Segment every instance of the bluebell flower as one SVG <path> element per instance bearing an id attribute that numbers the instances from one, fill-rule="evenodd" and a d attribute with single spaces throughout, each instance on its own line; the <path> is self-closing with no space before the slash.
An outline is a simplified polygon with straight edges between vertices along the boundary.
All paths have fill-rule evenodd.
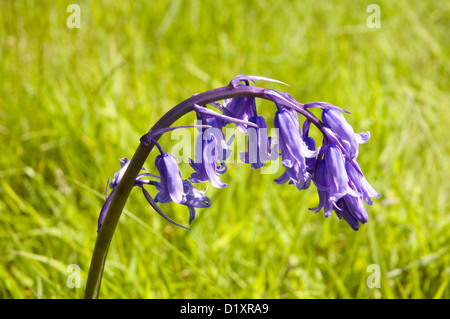
<path id="1" fill-rule="evenodd" d="M 220 188 L 226 187 L 228 185 L 222 181 L 219 176 L 223 174 L 228 170 L 225 161 L 231 153 L 230 146 L 234 139 L 234 134 L 227 143 L 223 132 L 223 127 L 228 123 L 242 124 L 247 126 L 258 127 L 255 123 L 247 121 L 243 119 L 235 118 L 214 112 L 203 107 L 196 106 L 197 116 L 198 121 L 209 126 L 208 130 L 203 128 L 197 137 L 195 148 L 195 161 L 189 160 L 190 165 L 195 171 L 188 180 L 194 183 L 199 183 L 209 181 L 213 187 Z"/>
<path id="2" fill-rule="evenodd" d="M 117 188 L 130 162 L 131 161 L 127 158 L 120 159 L 121 169 L 115 173 L 111 183 L 108 185 L 112 189 L 109 195 L 106 194 L 106 198 L 105 202 L 102 207 L 98 220 L 98 225 L 97 232 L 100 230 Z M 153 177 L 159 179 L 161 178 L 156 175 L 148 173 L 141 173 L 137 175 L 134 185 L 141 188 L 147 200 L 156 211 L 164 218 L 170 222 L 180 227 L 187 229 L 189 229 L 179 224 L 174 221 L 160 210 L 156 203 L 144 187 L 144 185 L 151 185 L 156 186 L 157 184 L 159 188 L 162 189 L 162 183 L 151 180 L 144 179 L 144 177 Z M 168 180 L 165 176 L 163 179 Z M 167 189 L 164 193 L 168 193 Z"/>
<path id="3" fill-rule="evenodd" d="M 191 224 L 195 217 L 196 213 L 195 208 L 206 208 L 211 206 L 211 201 L 209 197 L 205 196 L 206 190 L 201 191 L 197 189 L 187 180 L 183 180 L 183 192 L 182 199 L 180 204 L 187 206 L 189 210 L 189 224 Z M 162 184 L 158 182 L 155 182 L 155 186 L 161 192 L 164 188 Z M 148 200 L 150 195 L 143 189 L 144 194 Z M 159 203 L 159 198 L 155 197 L 155 203 Z M 171 202 L 170 197 L 165 203 Z"/>
<path id="4" fill-rule="evenodd" d="M 183 198 L 181 203 L 189 208 L 190 215 L 189 220 L 189 224 L 191 224 L 195 217 L 196 213 L 194 208 L 207 208 L 211 206 L 211 201 L 209 197 L 205 196 L 206 189 L 202 191 L 198 190 L 188 181 L 184 179 L 183 183 L 184 191 Z"/>
<path id="5" fill-rule="evenodd" d="M 271 160 L 275 160 L 278 156 L 278 149 L 271 149 L 272 138 L 268 136 L 268 128 L 264 117 L 257 114 L 256 103 L 255 98 L 243 96 L 224 100 L 224 107 L 222 108 L 223 114 L 232 118 L 232 120 L 224 120 L 224 124 L 226 125 L 234 122 L 238 130 L 243 133 L 248 135 L 248 151 L 240 153 L 241 160 L 245 163 L 250 163 L 252 169 L 258 169 L 262 167 L 264 161 Z M 266 78 L 250 77 L 245 76 L 239 77 L 234 78 L 245 82 L 245 84 L 234 84 L 235 87 L 244 86 L 248 86 L 249 82 L 247 81 L 258 79 L 279 82 L 278 81 Z M 255 127 L 249 127 L 249 123 L 254 123 Z M 240 122 L 236 123 L 236 119 L 246 122 Z"/>
<path id="6" fill-rule="evenodd" d="M 315 102 L 304 105 L 307 107 L 317 107 L 322 109 L 322 118 L 324 125 L 323 130 L 325 138 L 324 143 L 316 161 L 313 180 L 318 190 L 319 199 L 319 203 L 317 207 L 310 209 L 317 212 L 324 208 L 325 217 L 329 217 L 333 210 L 339 218 L 343 218 L 355 230 L 359 229 L 359 223 L 366 223 L 368 220 L 368 215 L 363 203 L 372 204 L 371 198 L 380 196 L 367 181 L 362 172 L 357 160 L 359 149 L 359 144 L 367 142 L 370 136 L 369 132 L 363 133 L 355 133 L 353 129 L 347 122 L 341 112 L 348 112 L 340 108 L 325 102 Z"/>
<path id="7" fill-rule="evenodd" d="M 355 133 L 352 127 L 345 119 L 341 112 L 333 108 L 325 108 L 322 113 L 322 119 L 325 125 L 331 129 L 341 140 L 345 149 L 352 159 L 356 159 L 358 155 L 358 144 L 367 142 L 370 137 L 370 132 Z"/>
<path id="8" fill-rule="evenodd" d="M 378 197 L 380 196 L 367 181 L 363 174 L 361 169 L 357 161 L 359 150 L 359 144 L 366 143 L 370 137 L 370 132 L 355 133 L 352 127 L 345 119 L 342 113 L 342 111 L 330 104 L 322 104 L 325 106 L 322 113 L 322 118 L 325 125 L 334 132 L 338 143 L 341 147 L 334 146 L 333 142 L 330 142 L 330 152 L 334 153 L 334 157 L 341 159 L 345 167 L 343 168 L 340 164 L 338 169 L 342 172 L 345 171 L 349 180 L 349 194 L 355 189 L 367 204 L 372 204 L 371 197 Z M 340 175 L 344 176 L 344 172 Z"/>
<path id="9" fill-rule="evenodd" d="M 237 97 L 230 99 L 224 100 L 224 107 L 223 112 L 224 114 L 233 118 L 251 122 L 256 123 L 256 119 L 257 115 L 255 98 L 249 97 L 243 96 L 245 97 Z M 236 125 L 237 129 L 243 133 L 246 133 L 248 127 L 246 124 L 238 123 Z M 232 123 L 232 121 L 224 121 L 224 125 Z M 237 85 L 241 86 L 242 84 Z"/>
<path id="10" fill-rule="evenodd" d="M 354 196 L 360 196 L 361 194 L 354 190 L 349 183 L 349 180 L 345 164 L 346 159 L 339 148 L 332 144 L 324 146 L 325 149 L 324 154 L 324 161 L 326 162 L 326 166 L 330 182 L 330 201 L 335 202 L 347 194 Z"/>
<path id="11" fill-rule="evenodd" d="M 180 171 L 176 159 L 172 154 L 164 152 L 158 143 L 154 141 L 155 145 L 160 149 L 161 154 L 156 156 L 155 161 L 155 165 L 160 174 L 160 176 L 149 173 L 142 173 L 138 174 L 133 185 L 141 188 L 145 197 L 152 207 L 164 218 L 175 225 L 187 229 L 188 228 L 174 221 L 160 210 L 157 203 L 166 203 L 173 202 L 187 206 L 189 210 L 189 224 L 191 224 L 195 217 L 195 208 L 203 208 L 210 207 L 211 203 L 210 199 L 205 194 L 206 190 L 200 191 L 193 187 L 191 183 L 186 180 L 182 180 Z M 98 232 L 102 225 L 117 188 L 130 162 L 126 157 L 120 160 L 121 169 L 115 173 L 113 178 L 109 186 L 112 190 L 109 195 L 106 193 L 106 199 L 101 210 L 98 221 Z M 145 188 L 146 185 L 155 186 L 158 192 L 154 199 Z M 154 177 L 158 181 L 145 179 L 145 177 Z"/>
<path id="12" fill-rule="evenodd" d="M 183 183 L 180 171 L 176 159 L 173 155 L 169 153 L 164 153 L 166 154 L 156 156 L 155 161 L 155 165 L 159 172 L 161 177 L 161 182 L 157 184 L 158 193 L 155 197 L 155 202 L 167 203 L 172 201 L 179 204 L 182 200 L 183 192 Z"/>
<path id="13" fill-rule="evenodd" d="M 373 197 L 381 197 L 376 191 L 368 182 L 365 177 L 361 172 L 359 165 L 356 161 L 353 161 L 353 166 L 349 161 L 345 161 L 345 166 L 350 182 L 354 189 L 358 190 L 361 194 L 362 198 L 367 204 L 372 205 L 373 203 L 371 199 Z M 358 171 L 354 167 L 356 164 Z"/>
<path id="14" fill-rule="evenodd" d="M 195 147 L 195 161 L 188 159 L 191 166 L 195 171 L 188 180 L 194 183 L 199 183 L 209 181 L 211 185 L 217 188 L 222 188 L 227 185 L 218 177 L 227 171 L 227 166 L 224 161 L 230 155 L 229 145 L 233 141 L 231 140 L 226 144 L 224 135 L 222 131 L 223 125 L 223 121 L 219 119 L 204 117 L 199 114 L 198 117 L 203 123 L 207 123 L 212 128 L 204 129 L 198 134 Z"/>
<path id="15" fill-rule="evenodd" d="M 325 161 L 319 158 L 316 162 L 316 166 L 313 181 L 317 189 L 319 198 L 319 202 L 318 206 L 314 208 L 310 208 L 310 210 L 314 210 L 317 214 L 323 207 L 325 217 L 329 218 L 334 207 L 334 203 L 329 200 L 330 196 L 330 184 L 331 184 L 326 166 Z"/>
<path id="16" fill-rule="evenodd" d="M 297 113 L 293 110 L 282 106 L 275 102 L 278 110 L 275 114 L 274 125 L 277 129 L 277 136 L 281 151 L 282 163 L 285 168 L 285 171 L 279 178 L 275 179 L 275 183 L 282 184 L 288 182 L 288 181 L 292 183 L 299 189 L 305 189 L 309 187 L 311 175 L 307 168 L 306 158 L 313 158 L 318 155 L 318 150 L 310 149 L 303 139 L 300 129 Z"/>
<path id="17" fill-rule="evenodd" d="M 359 223 L 366 223 L 368 220 L 368 216 L 363 204 L 363 200 L 372 205 L 371 197 L 378 197 L 379 195 L 367 181 L 362 173 L 358 172 L 353 165 L 358 165 L 355 160 L 353 164 L 349 162 L 339 148 L 336 145 L 328 144 L 323 147 L 323 159 L 319 158 L 317 161 L 313 180 L 318 190 L 319 198 L 319 205 L 315 208 L 311 208 L 317 212 L 324 208 L 325 217 L 329 218 L 331 211 L 335 211 L 339 218 L 344 218 L 354 230 L 359 230 Z"/>
<path id="18" fill-rule="evenodd" d="M 175 157 L 171 153 L 166 153 L 162 155 L 158 155 L 155 159 L 155 165 L 160 173 L 160 182 L 155 182 L 154 184 L 159 192 L 155 197 L 155 203 L 168 203 L 172 201 L 176 203 L 184 205 L 188 207 L 190 215 L 189 220 L 189 224 L 191 224 L 195 217 L 195 208 L 203 208 L 210 207 L 211 203 L 210 199 L 204 195 L 206 190 L 202 191 L 197 190 L 188 180 L 182 180 L 180 171 Z M 149 194 L 143 189 L 147 199 L 149 199 Z M 160 214 L 162 213 L 157 210 Z"/>

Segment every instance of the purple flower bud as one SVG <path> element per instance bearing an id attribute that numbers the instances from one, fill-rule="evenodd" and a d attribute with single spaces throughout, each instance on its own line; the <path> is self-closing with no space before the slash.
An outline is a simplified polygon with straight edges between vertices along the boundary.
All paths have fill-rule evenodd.
<path id="1" fill-rule="evenodd" d="M 348 193 L 354 193 L 349 186 L 348 181 L 348 177 L 347 172 L 345 168 L 345 159 L 342 153 L 339 148 L 332 144 L 328 144 L 325 148 L 324 160 L 326 164 L 328 175 L 330 179 L 330 201 L 336 202 Z M 357 197 L 360 194 L 356 194 Z"/>

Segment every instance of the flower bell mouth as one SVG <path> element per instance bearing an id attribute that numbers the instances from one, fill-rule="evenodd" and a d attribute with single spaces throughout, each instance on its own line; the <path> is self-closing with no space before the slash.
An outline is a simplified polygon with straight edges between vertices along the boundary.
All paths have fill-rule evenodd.
<path id="1" fill-rule="evenodd" d="M 154 125 L 159 129 L 151 130 L 141 138 L 141 143 L 149 147 L 157 146 L 160 154 L 156 156 L 154 164 L 157 174 L 153 174 L 146 171 L 137 175 L 134 185 L 142 189 L 145 197 L 152 207 L 162 216 L 174 225 L 187 228 L 175 222 L 162 212 L 157 203 L 174 203 L 188 206 L 190 225 L 196 216 L 195 208 L 207 208 L 211 206 L 211 199 L 205 195 L 206 190 L 198 190 L 192 184 L 207 182 L 216 188 L 223 188 L 228 185 L 222 179 L 228 169 L 227 160 L 231 153 L 234 135 L 227 141 L 223 132 L 225 127 L 233 125 L 248 138 L 247 150 L 239 153 L 243 163 L 250 164 L 252 169 L 260 169 L 268 162 L 277 160 L 280 155 L 284 171 L 280 176 L 274 179 L 275 184 L 292 184 L 299 190 L 306 190 L 312 185 L 316 186 L 319 199 L 317 207 L 309 209 L 317 212 L 323 210 L 326 219 L 334 212 L 339 219 L 344 219 L 354 231 L 359 229 L 361 224 L 368 223 L 368 215 L 364 204 L 373 205 L 372 198 L 380 196 L 365 178 L 358 163 L 359 145 L 367 142 L 371 136 L 369 132 L 356 133 L 344 116 L 347 110 L 326 102 L 311 102 L 304 104 L 297 101 L 288 93 L 251 86 L 256 80 L 288 85 L 280 81 L 260 76 L 238 75 L 227 86 L 195 95 L 179 104 L 184 108 L 179 117 L 190 111 L 194 111 L 198 121 L 198 125 L 173 127 L 161 125 Z M 157 140 L 163 134 L 182 127 L 195 127 L 200 130 L 195 143 L 195 156 L 188 160 L 193 171 L 187 179 L 183 179 L 176 159 L 172 154 L 165 152 Z M 118 186 L 130 162 L 127 158 L 120 159 L 121 169 L 115 173 L 109 187 L 113 190 L 107 196 L 99 217 L 99 230 Z M 257 105 L 258 97 L 273 102 L 274 108 L 273 126 L 276 131 L 276 136 L 269 136 L 266 118 L 260 114 Z M 323 137 L 321 146 L 309 135 L 311 124 L 315 125 Z M 147 186 L 153 186 L 157 192 L 153 198 L 147 190 Z M 312 113 L 310 109 L 321 111 L 321 120 Z M 299 119 L 299 114 L 304 117 L 303 123 Z M 169 112 L 176 114 L 176 107 Z M 213 107 L 215 111 L 207 107 Z"/>

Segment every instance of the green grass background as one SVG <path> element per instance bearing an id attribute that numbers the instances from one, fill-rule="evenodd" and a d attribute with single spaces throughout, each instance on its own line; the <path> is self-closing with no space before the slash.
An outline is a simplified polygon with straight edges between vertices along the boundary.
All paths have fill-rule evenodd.
<path id="1" fill-rule="evenodd" d="M 208 188 L 213 206 L 199 211 L 190 231 L 174 227 L 152 211 L 139 190 L 132 191 L 110 247 L 101 292 L 101 298 L 450 298 L 450 256 L 449 171 L 450 135 L 449 102 L 449 1 L 376 1 L 381 9 L 381 29 L 368 29 L 366 7 L 375 1 L 131 1 L 0 1 L 0 298 L 82 298 L 96 235 L 97 217 L 104 200 L 105 183 L 119 167 L 118 158 L 131 157 L 144 133 L 171 107 L 194 94 L 227 84 L 236 74 L 250 74 L 276 78 L 290 84 L 291 88 L 272 83 L 257 83 L 278 90 L 286 90 L 300 102 L 327 101 L 352 111 L 346 118 L 356 131 L 370 131 L 371 139 L 360 147 L 359 162 L 366 176 L 381 196 L 368 206 L 369 222 L 356 232 L 334 215 L 328 219 L 307 209 L 318 204 L 315 187 L 302 192 L 288 185 L 276 185 L 272 180 L 280 174 L 262 175 L 245 165 L 231 164 L 223 179 L 229 186 L 223 189 Z M 73 2 L 81 7 L 81 29 L 68 29 L 66 7 Z M 185 206 L 163 204 L 163 211 L 186 226 L 189 217 Z M 81 288 L 69 288 L 67 266 L 77 263 L 81 271 Z M 380 265 L 381 288 L 367 288 L 370 264 Z M 274 107 L 264 101 L 259 109 L 272 126 Z M 174 144 L 168 136 L 160 140 L 167 150 Z M 184 163 L 181 169 L 185 179 L 193 171 Z M 193 124 L 193 113 L 178 123 Z M 146 165 L 152 168 L 153 152 Z"/>

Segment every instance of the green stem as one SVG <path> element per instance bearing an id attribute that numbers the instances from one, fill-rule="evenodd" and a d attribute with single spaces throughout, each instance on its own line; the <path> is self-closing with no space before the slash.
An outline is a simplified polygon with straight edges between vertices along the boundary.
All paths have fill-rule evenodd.
<path id="1" fill-rule="evenodd" d="M 100 286 L 109 246 L 119 219 L 127 199 L 134 185 L 134 181 L 152 148 L 150 145 L 145 145 L 141 143 L 137 149 L 120 183 L 117 188 L 106 216 L 98 234 L 93 253 L 86 286 L 85 297 L 90 299 L 99 297 Z"/>

